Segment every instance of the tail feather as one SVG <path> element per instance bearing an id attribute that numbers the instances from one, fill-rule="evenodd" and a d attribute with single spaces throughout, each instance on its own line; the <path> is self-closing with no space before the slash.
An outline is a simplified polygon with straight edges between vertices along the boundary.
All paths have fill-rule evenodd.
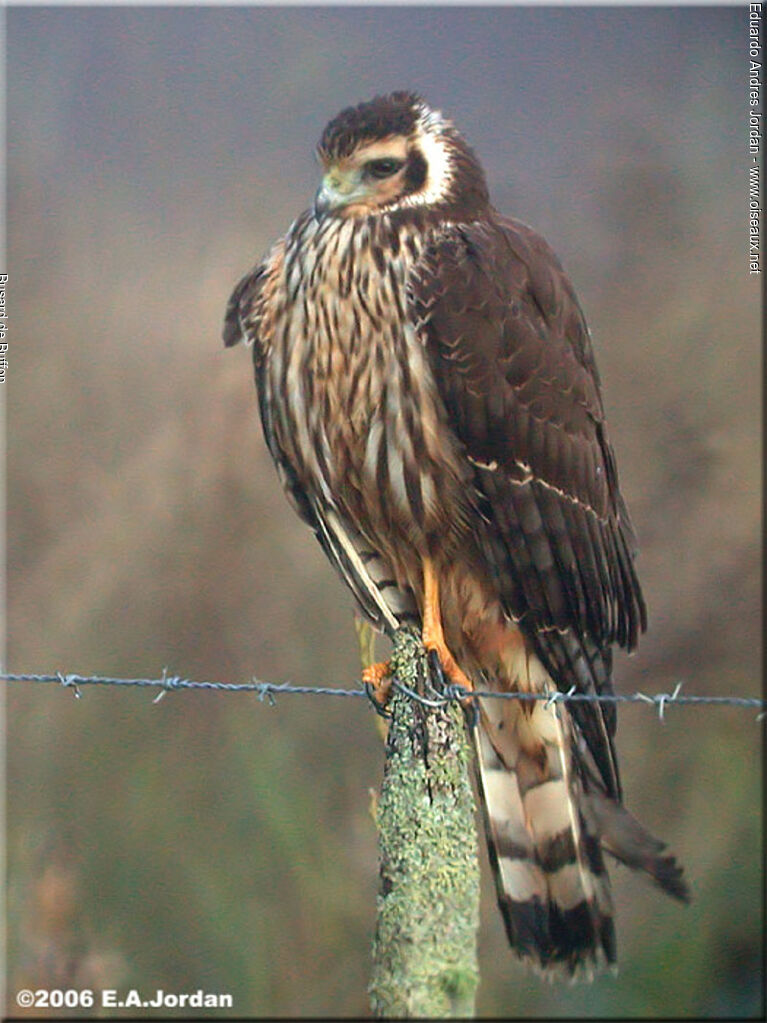
<path id="1" fill-rule="evenodd" d="M 520 958 L 547 977 L 563 974 L 582 979 L 616 963 L 616 943 L 610 885 L 603 855 L 605 851 L 633 868 L 644 870 L 669 894 L 685 901 L 689 896 L 680 868 L 672 856 L 662 856 L 663 846 L 617 800 L 604 793 L 581 760 L 574 722 L 566 706 L 487 699 L 481 701 L 481 725 L 476 729 L 477 759 L 491 866 L 495 877 L 498 900 L 511 946 Z"/>
<path id="2" fill-rule="evenodd" d="M 672 855 L 660 855 L 667 846 L 656 838 L 623 806 L 598 792 L 592 792 L 588 802 L 594 825 L 600 834 L 603 848 L 617 859 L 630 867 L 646 872 L 667 894 L 684 902 L 690 902 L 689 888 L 683 877 L 683 870 Z"/>
<path id="3" fill-rule="evenodd" d="M 477 730 L 478 762 L 491 864 L 495 876 L 499 905 L 512 949 L 525 961 L 546 974 L 591 975 L 595 969 L 615 962 L 616 954 L 611 895 L 601 848 L 580 808 L 583 794 L 580 780 L 571 763 L 571 744 L 566 741 L 558 707 L 547 708 L 537 702 L 531 711 L 514 701 L 482 701 L 482 726 Z"/>
<path id="4" fill-rule="evenodd" d="M 366 542 L 364 536 L 342 521 L 336 510 L 315 499 L 311 509 L 311 521 L 322 547 L 356 597 L 359 607 L 373 625 L 390 635 L 401 625 L 419 621 L 413 593 L 398 586 L 389 565 Z"/>

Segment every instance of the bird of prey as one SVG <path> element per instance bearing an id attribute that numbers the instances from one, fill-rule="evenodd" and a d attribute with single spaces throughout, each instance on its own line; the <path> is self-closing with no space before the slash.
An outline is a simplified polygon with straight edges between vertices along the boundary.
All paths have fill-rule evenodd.
<path id="1" fill-rule="evenodd" d="M 531 228 L 493 209 L 481 163 L 451 122 L 413 93 L 397 92 L 345 109 L 326 126 L 317 149 L 323 177 L 313 203 L 235 289 L 226 311 L 224 343 L 251 343 L 264 436 L 288 496 L 352 591 L 363 614 L 387 633 L 415 620 L 452 682 L 504 692 L 611 694 L 612 645 L 633 648 L 646 625 L 645 605 L 634 568 L 635 537 L 618 480 L 589 332 L 571 283 L 548 244 Z M 623 806 L 614 745 L 615 704 L 477 698 L 480 789 L 500 908 L 514 952 L 545 974 L 589 974 L 617 958 L 612 903 L 603 853 L 647 872 L 667 893 L 685 901 L 689 895 L 678 863 Z M 387 667 L 375 666 L 366 677 L 381 683 Z"/>

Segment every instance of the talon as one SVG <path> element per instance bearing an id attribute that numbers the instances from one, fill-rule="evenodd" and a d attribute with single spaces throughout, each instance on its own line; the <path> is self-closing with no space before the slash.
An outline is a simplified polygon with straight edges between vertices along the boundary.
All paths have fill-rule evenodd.
<path id="1" fill-rule="evenodd" d="M 437 650 L 433 648 L 427 648 L 427 659 L 430 674 L 435 678 L 440 689 L 443 690 L 446 685 L 446 681 L 441 661 Z"/>
<path id="2" fill-rule="evenodd" d="M 475 686 L 458 665 L 447 647 L 438 645 L 424 637 L 424 644 L 429 652 L 431 664 L 434 657 L 438 658 L 442 676 L 447 678 L 449 682 L 471 692 Z M 466 700 L 473 699 L 473 696 L 467 696 Z"/>
<path id="3" fill-rule="evenodd" d="M 370 696 L 383 710 L 388 702 L 391 694 L 391 667 L 389 661 L 382 661 L 373 664 L 365 668 L 362 673 L 363 684 L 370 689 Z"/>
<path id="4" fill-rule="evenodd" d="M 427 649 L 427 656 L 430 675 L 435 681 L 441 693 L 449 686 L 454 684 L 446 677 L 439 654 L 435 648 Z M 460 707 L 464 712 L 469 728 L 473 729 L 479 721 L 479 705 L 472 694 L 459 698 Z"/>

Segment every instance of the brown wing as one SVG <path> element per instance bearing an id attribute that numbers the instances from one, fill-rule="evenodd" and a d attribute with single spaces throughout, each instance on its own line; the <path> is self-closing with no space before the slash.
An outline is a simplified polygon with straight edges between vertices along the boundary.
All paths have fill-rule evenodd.
<path id="1" fill-rule="evenodd" d="M 422 331 L 449 421 L 474 466 L 479 506 L 478 538 L 508 610 L 519 622 L 562 690 L 610 691 L 610 646 L 614 641 L 632 649 L 646 624 L 645 607 L 633 566 L 634 534 L 620 493 L 613 452 L 606 436 L 599 381 L 586 324 L 570 282 L 546 242 L 525 225 L 497 217 L 486 222 L 453 226 L 427 252 L 412 285 L 414 313 Z M 608 789 L 617 794 L 619 787 L 612 748 L 615 714 L 595 704 L 571 705 Z"/>
<path id="2" fill-rule="evenodd" d="M 300 484 L 292 467 L 279 446 L 273 426 L 273 411 L 272 400 L 267 387 L 264 367 L 271 348 L 271 340 L 264 326 L 264 294 L 270 275 L 274 268 L 268 259 L 240 280 L 228 301 L 222 334 L 225 346 L 230 347 L 242 340 L 252 344 L 256 385 L 264 437 L 277 469 L 285 491 L 299 515 L 316 530 L 316 517 L 306 494 Z"/>

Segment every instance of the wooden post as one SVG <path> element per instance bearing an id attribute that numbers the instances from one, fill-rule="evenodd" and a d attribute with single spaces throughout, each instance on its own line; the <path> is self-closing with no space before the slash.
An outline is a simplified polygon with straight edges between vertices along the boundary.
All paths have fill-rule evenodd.
<path id="1" fill-rule="evenodd" d="M 461 707 L 455 701 L 435 708 L 424 705 L 393 688 L 388 708 L 392 715 L 387 741 L 385 771 L 377 813 L 380 860 L 380 879 L 370 995 L 374 1015 L 385 1018 L 444 1018 L 473 1016 L 478 974 L 476 943 L 479 913 L 479 872 L 473 796 L 469 775 L 472 752 Z M 396 634 L 391 662 L 393 678 L 422 694 L 429 679 L 427 657 L 417 632 L 404 628 Z"/>

